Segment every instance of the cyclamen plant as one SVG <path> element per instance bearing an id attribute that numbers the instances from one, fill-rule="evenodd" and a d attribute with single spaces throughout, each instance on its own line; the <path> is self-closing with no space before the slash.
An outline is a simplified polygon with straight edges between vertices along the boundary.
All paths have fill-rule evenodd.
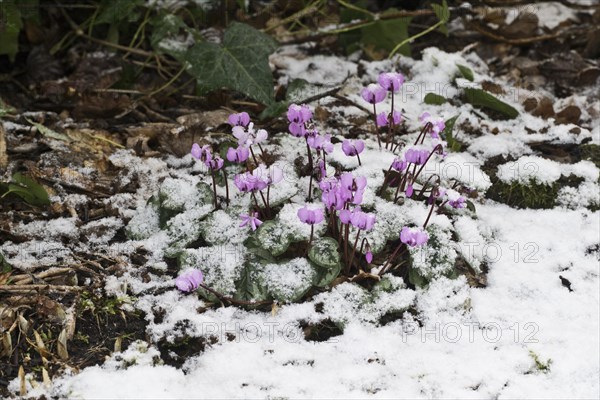
<path id="1" fill-rule="evenodd" d="M 304 258 L 317 270 L 314 285 L 326 288 L 338 275 L 348 280 L 375 279 L 390 273 L 394 274 L 409 261 L 406 255 L 415 249 L 427 247 L 431 236 L 428 232 L 428 225 L 434 211 L 443 212 L 449 208 L 460 209 L 466 206 L 466 199 L 460 194 L 471 192 L 457 181 L 450 187 L 442 187 L 442 180 L 436 173 L 422 179 L 424 168 L 434 158 L 443 159 L 446 155 L 444 137 L 445 121 L 426 112 L 418 117 L 421 129 L 415 140 L 410 144 L 397 134 L 398 128 L 404 121 L 400 111 L 395 109 L 395 94 L 399 92 L 404 82 L 402 73 L 381 73 L 377 83 L 368 84 L 361 92 L 362 98 L 372 106 L 372 119 L 377 146 L 371 150 L 394 154 L 394 158 L 384 174 L 382 185 L 371 188 L 372 194 L 389 203 L 399 205 L 409 201 L 425 203 L 429 209 L 425 220 L 421 226 L 403 226 L 397 236 L 375 250 L 370 241 L 370 232 L 382 222 L 370 202 L 367 206 L 364 201 L 369 185 L 366 177 L 344 169 L 339 164 L 328 160 L 338 145 L 345 157 L 356 157 L 359 166 L 365 165 L 360 156 L 367 150 L 368 139 L 345 139 L 332 143 L 332 134 L 321 133 L 308 105 L 290 104 L 287 114 L 289 135 L 305 143 L 307 168 L 298 168 L 298 175 L 308 177 L 308 188 L 299 188 L 294 198 L 301 206 L 296 211 L 298 225 L 310 225 L 310 236 L 299 240 L 287 236 L 281 212 L 286 206 L 280 202 L 271 204 L 271 191 L 284 180 L 284 172 L 267 152 L 274 152 L 273 146 L 261 146 L 268 143 L 269 135 L 265 129 L 255 129 L 248 113 L 231 114 L 228 120 L 238 147 L 229 147 L 226 152 L 227 163 L 208 145 L 193 144 L 191 151 L 193 157 L 206 165 L 211 175 L 213 208 L 231 212 L 236 210 L 240 228 L 248 231 L 249 237 L 245 242 L 249 256 L 249 266 L 260 269 L 264 263 L 283 262 L 291 257 Z M 201 271 L 197 270 L 185 273 L 176 279 L 176 285 L 182 292 L 190 292 L 199 288 L 204 289 L 203 295 L 238 304 L 253 305 L 272 300 L 291 301 L 301 298 L 304 292 L 293 298 L 280 298 L 275 292 L 240 300 L 238 296 L 229 297 L 206 285 Z M 230 200 L 227 170 L 234 173 L 232 181 L 238 192 Z M 223 175 L 222 183 L 225 188 L 225 199 L 219 196 L 216 176 L 220 170 Z M 378 106 L 390 96 L 389 111 L 378 110 Z M 384 127 L 388 129 L 385 139 L 379 129 Z M 244 278 L 246 282 L 256 276 L 251 274 Z M 239 204 L 246 204 L 243 210 L 239 211 Z M 238 200 L 249 195 L 245 203 Z M 255 153 L 253 145 L 261 151 Z M 233 208 L 233 198 L 238 208 Z M 298 244 L 290 247 L 295 240 Z"/>

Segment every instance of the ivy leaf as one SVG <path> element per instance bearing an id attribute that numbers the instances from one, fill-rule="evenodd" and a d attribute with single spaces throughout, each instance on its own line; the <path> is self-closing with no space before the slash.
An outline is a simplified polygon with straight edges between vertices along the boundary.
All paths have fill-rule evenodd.
<path id="1" fill-rule="evenodd" d="M 427 93 L 424 98 L 424 100 L 425 104 L 434 105 L 439 105 L 443 104 L 448 101 L 445 97 L 432 93 Z"/>
<path id="2" fill-rule="evenodd" d="M 472 201 L 468 200 L 466 202 L 467 209 L 468 209 L 474 213 L 476 213 L 476 209 L 474 203 Z"/>
<path id="3" fill-rule="evenodd" d="M 361 29 L 362 35 L 361 41 L 365 45 L 370 45 L 377 49 L 385 50 L 387 53 L 393 50 L 397 44 L 408 38 L 408 26 L 411 20 L 410 16 L 396 19 L 383 20 L 379 20 Z M 410 46 L 408 43 L 400 48 L 398 52 L 403 55 L 410 56 Z M 390 10 L 389 12 L 394 12 L 394 10 Z"/>
<path id="4" fill-rule="evenodd" d="M 410 283 L 417 287 L 421 288 L 425 287 L 428 283 L 427 279 L 421 275 L 419 273 L 416 269 L 411 267 L 410 269 L 409 267 L 409 272 L 408 276 Z"/>
<path id="5" fill-rule="evenodd" d="M 256 279 L 257 272 L 256 272 L 260 264 L 253 260 L 250 260 L 244 264 L 240 277 L 235 283 L 236 291 L 233 297 L 237 300 L 250 301 L 261 301 L 268 300 L 269 296 L 266 285 L 262 284 Z"/>
<path id="6" fill-rule="evenodd" d="M 437 4 L 433 4 L 431 5 L 434 11 L 434 12 L 439 20 L 445 23 L 449 21 L 450 14 L 446 0 L 443 0 L 441 5 Z"/>
<path id="7" fill-rule="evenodd" d="M 464 88 L 464 92 L 466 97 L 466 101 L 474 106 L 477 106 L 490 109 L 501 113 L 509 119 L 514 119 L 520 114 L 516 109 L 487 92 L 481 89 L 473 88 Z"/>
<path id="8" fill-rule="evenodd" d="M 474 82 L 474 75 L 472 70 L 468 67 L 460 64 L 456 64 L 457 67 L 462 76 L 466 79 L 472 82 L 473 80 Z"/>
<path id="9" fill-rule="evenodd" d="M 272 75 L 268 62 L 268 56 L 277 48 L 277 43 L 269 36 L 245 24 L 234 22 L 226 29 L 222 44 L 208 43 L 197 43 L 188 50 L 183 60 L 189 64 L 188 71 L 197 81 L 199 92 L 204 93 L 225 87 L 239 92 L 266 105 L 274 103 Z"/>

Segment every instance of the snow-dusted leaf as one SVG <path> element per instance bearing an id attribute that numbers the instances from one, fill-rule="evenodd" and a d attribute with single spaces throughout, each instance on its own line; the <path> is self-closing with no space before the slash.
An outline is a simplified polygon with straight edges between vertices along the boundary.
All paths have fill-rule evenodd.
<path id="1" fill-rule="evenodd" d="M 491 94 L 481 89 L 475 88 L 464 88 L 465 97 L 467 102 L 475 106 L 486 108 L 496 111 L 504 115 L 509 119 L 514 119 L 520 114 L 515 108 L 503 102 Z"/>
<path id="2" fill-rule="evenodd" d="M 307 253 L 310 260 L 319 266 L 326 269 L 330 269 L 334 268 L 340 264 L 340 255 L 338 249 L 338 244 L 335 239 L 328 237 L 324 237 L 315 240 Z"/>
<path id="3" fill-rule="evenodd" d="M 263 223 L 256 232 L 256 237 L 262 248 L 270 252 L 272 256 L 276 257 L 284 253 L 289 246 L 291 241 L 289 235 L 283 228 L 282 224 L 275 220 L 271 220 Z"/>
<path id="4" fill-rule="evenodd" d="M 222 44 L 202 42 L 196 44 L 188 50 L 183 60 L 190 64 L 188 72 L 196 78 L 199 90 L 205 92 L 226 87 L 237 91 L 266 105 L 274 103 L 273 86 L 273 78 L 268 62 L 268 57 L 277 47 L 276 42 L 269 36 L 245 24 L 234 22 L 226 29 Z"/>

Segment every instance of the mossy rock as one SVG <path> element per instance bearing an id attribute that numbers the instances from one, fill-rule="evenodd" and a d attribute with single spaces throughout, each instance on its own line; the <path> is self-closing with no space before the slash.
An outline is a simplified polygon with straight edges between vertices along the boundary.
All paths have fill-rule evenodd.
<path id="1" fill-rule="evenodd" d="M 596 167 L 600 168 L 600 145 L 588 143 L 580 146 L 580 150 L 582 159 L 590 161 L 594 163 Z"/>

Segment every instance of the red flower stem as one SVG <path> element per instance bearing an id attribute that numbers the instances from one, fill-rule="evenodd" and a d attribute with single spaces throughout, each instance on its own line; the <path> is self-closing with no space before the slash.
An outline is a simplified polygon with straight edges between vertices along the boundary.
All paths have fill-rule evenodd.
<path id="1" fill-rule="evenodd" d="M 412 180 L 413 184 L 415 182 L 417 178 L 424 168 L 427 163 L 439 147 L 440 151 L 444 149 L 443 148 L 441 144 L 437 144 L 431 152 L 428 157 L 422 165 L 420 169 L 417 171 Z"/>
<path id="2" fill-rule="evenodd" d="M 249 149 L 251 153 L 253 159 L 256 166 L 258 166 L 258 163 L 253 150 L 251 146 L 249 146 Z"/>
<path id="3" fill-rule="evenodd" d="M 381 149 L 381 145 L 379 129 L 377 122 L 376 104 L 374 102 L 373 105 L 373 115 L 375 128 L 377 140 L 380 149 Z"/>
<path id="4" fill-rule="evenodd" d="M 227 175 L 225 169 L 223 168 L 222 170 L 224 178 L 226 191 L 226 203 L 228 206 L 230 202 L 229 193 L 229 189 Z"/>
<path id="5" fill-rule="evenodd" d="M 434 199 L 431 205 L 427 218 L 424 223 L 423 225 L 423 229 L 425 229 L 429 221 L 436 203 Z M 431 196 L 429 197 L 434 197 L 432 196 Z"/>
<path id="6" fill-rule="evenodd" d="M 311 230 L 309 242 L 309 248 L 312 243 L 314 234 L 314 224 L 311 224 Z"/>
<path id="7" fill-rule="evenodd" d="M 217 195 L 215 178 L 214 173 L 214 171 L 211 167 L 211 173 L 212 183 L 214 195 L 214 206 L 216 210 L 218 206 L 217 199 Z"/>
<path id="8" fill-rule="evenodd" d="M 349 264 L 349 268 L 351 271 L 355 254 L 358 241 L 361 231 L 361 229 L 358 229 L 352 252 Z"/>
<path id="9" fill-rule="evenodd" d="M 403 246 L 405 244 L 401 242 L 400 243 L 397 247 L 394 252 L 388 259 L 378 274 L 380 276 L 384 274 L 387 270 L 393 261 L 396 257 L 396 256 L 401 254 L 403 253 L 398 254 L 398 253 Z M 405 246 L 403 251 L 408 247 L 406 246 Z"/>
<path id="10" fill-rule="evenodd" d="M 358 160 L 359 166 L 363 165 L 361 163 L 361 162 L 359 154 L 357 153 L 356 155 Z"/>

